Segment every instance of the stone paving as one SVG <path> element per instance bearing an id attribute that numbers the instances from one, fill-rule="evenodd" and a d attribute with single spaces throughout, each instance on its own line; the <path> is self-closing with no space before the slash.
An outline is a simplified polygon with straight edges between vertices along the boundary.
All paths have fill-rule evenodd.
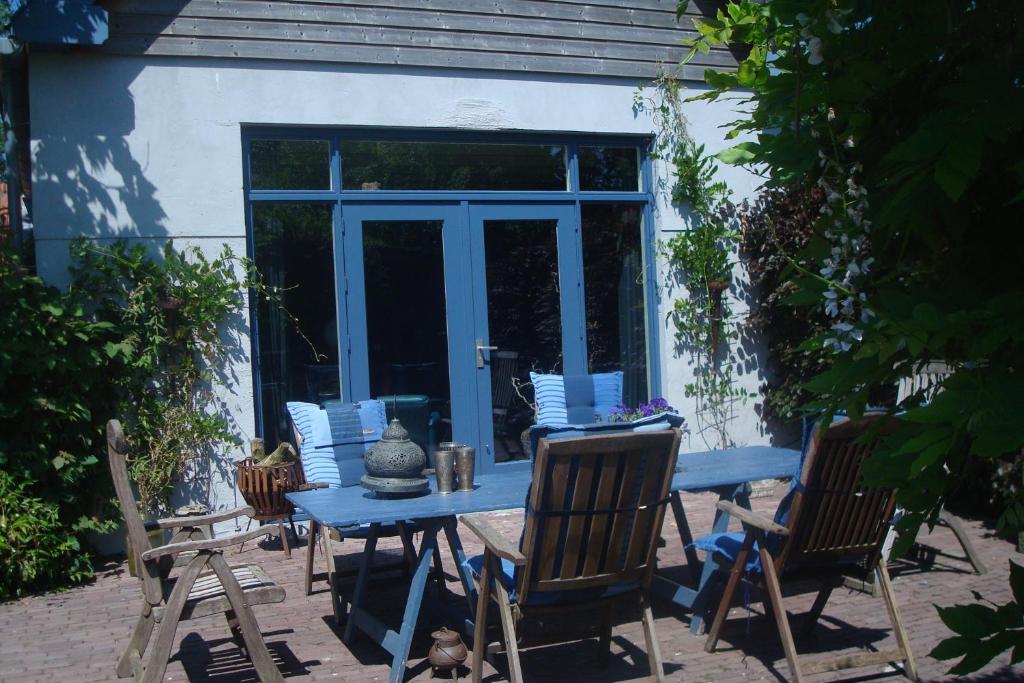
<path id="1" fill-rule="evenodd" d="M 0 683 L 115 680 L 114 664 L 129 636 L 141 599 L 139 586 L 122 561 L 103 564 L 94 583 L 67 592 L 32 597 L 0 605 Z M 387 681 L 389 657 L 365 636 L 346 647 L 333 623 L 327 585 L 321 580 L 312 596 L 302 594 L 304 547 L 287 561 L 280 550 L 249 545 L 242 553 L 230 552 L 232 562 L 257 562 L 289 592 L 285 603 L 257 608 L 256 614 L 272 653 L 287 678 L 314 681 Z M 1023 561 L 1010 543 L 995 538 L 982 522 L 966 522 L 990 573 L 976 577 L 965 562 L 940 556 L 929 569 L 906 561 L 892 564 L 896 592 L 923 680 L 951 680 L 942 674 L 949 666 L 926 655 L 947 633 L 933 606 L 969 601 L 973 590 L 998 603 L 1008 600 L 1008 559 Z M 691 636 L 687 612 L 655 602 L 657 630 L 669 680 L 702 681 L 786 680 L 789 672 L 775 631 L 756 603 L 750 611 L 736 607 L 716 654 L 704 653 L 704 638 Z M 552 622 L 523 621 L 523 631 L 541 643 L 524 651 L 522 661 L 527 680 L 558 681 L 621 681 L 648 675 L 639 615 L 627 610 L 617 616 L 609 668 L 597 666 L 596 615 L 583 612 Z M 885 649 L 895 646 L 882 600 L 848 588 L 835 591 L 813 636 L 797 641 L 800 653 Z M 223 620 L 209 618 L 181 624 L 166 679 L 239 683 L 257 680 L 250 663 L 234 648 Z M 397 628 L 405 595 L 400 580 L 374 582 L 371 608 L 380 611 Z M 409 680 L 426 681 L 432 674 L 424 661 L 430 644 L 429 631 L 445 622 L 425 614 L 410 656 Z M 714 501 L 711 496 L 687 496 L 683 500 L 695 532 L 709 528 Z M 682 570 L 682 551 L 671 519 L 663 532 L 668 544 L 659 554 L 661 566 L 670 573 Z M 1005 654 L 972 679 L 978 681 L 1024 680 L 1024 668 L 1011 668 Z M 843 680 L 902 680 L 898 671 L 877 667 L 843 672 Z M 959 550 L 950 531 L 941 528 L 919 540 L 952 554 Z M 511 535 L 517 534 L 522 512 L 494 513 L 495 522 Z M 771 513 L 783 489 L 780 485 L 772 497 L 754 500 L 754 509 Z M 786 600 L 791 613 L 809 609 L 813 594 Z M 485 681 L 505 680 L 503 657 L 497 656 L 498 670 L 485 666 Z M 450 592 L 462 593 L 449 555 L 444 552 Z M 351 563 L 361 546 L 348 541 L 341 546 Z M 462 533 L 468 552 L 481 552 L 471 533 Z M 381 541 L 382 553 L 396 553 L 395 544 Z M 810 680 L 833 680 L 841 676 L 825 673 Z M 458 598 L 448 596 L 449 604 L 462 605 Z M 323 561 L 317 555 L 317 569 L 323 571 Z"/>

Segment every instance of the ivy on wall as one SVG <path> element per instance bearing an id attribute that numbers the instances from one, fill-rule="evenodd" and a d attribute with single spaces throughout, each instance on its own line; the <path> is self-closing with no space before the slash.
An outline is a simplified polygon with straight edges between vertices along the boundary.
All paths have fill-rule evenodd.
<path id="1" fill-rule="evenodd" d="M 121 517 L 114 507 L 105 456 L 104 422 L 115 415 L 124 422 L 131 442 L 130 465 L 145 513 L 158 514 L 167 511 L 171 491 L 189 470 L 205 471 L 212 455 L 221 454 L 238 439 L 212 389 L 234 359 L 244 358 L 242 333 L 248 323 L 242 315 L 246 288 L 280 306 L 280 293 L 263 285 L 248 259 L 236 257 L 227 246 L 212 259 L 194 248 L 177 250 L 169 242 L 160 254 L 150 254 L 144 246 L 117 241 L 105 246 L 81 239 L 72 244 L 71 285 L 65 292 L 49 286 L 23 266 L 21 255 L 7 244 L 0 251 L 0 405 L 0 599 L 78 583 L 93 575 L 85 540 L 88 533 L 112 531 Z"/>
<path id="2" fill-rule="evenodd" d="M 693 380 L 684 385 L 684 396 L 695 399 L 694 428 L 708 448 L 724 448 L 734 445 L 729 432 L 737 404 L 747 400 L 747 392 L 737 385 L 736 359 L 733 351 L 735 342 L 739 339 L 738 322 L 730 302 L 734 298 L 732 278 L 740 238 L 737 215 L 727 184 L 717 178 L 717 161 L 689 136 L 681 106 L 682 83 L 666 72 L 655 80 L 650 90 L 639 89 L 634 99 L 634 110 L 651 112 L 658 126 L 652 155 L 671 164 L 675 176 L 670 191 L 671 198 L 688 216 L 688 226 L 660 245 L 662 254 L 667 260 L 671 278 L 685 289 L 685 296 L 674 300 L 670 317 L 674 326 L 677 346 L 691 361 Z"/>

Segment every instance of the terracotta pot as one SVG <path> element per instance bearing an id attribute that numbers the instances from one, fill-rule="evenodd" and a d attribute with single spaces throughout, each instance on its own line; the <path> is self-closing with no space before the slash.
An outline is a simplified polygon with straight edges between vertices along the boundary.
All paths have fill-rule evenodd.
<path id="1" fill-rule="evenodd" d="M 462 665 L 468 655 L 468 651 L 459 634 L 444 627 L 430 634 L 435 641 L 429 652 L 428 660 L 434 669 L 451 669 Z"/>

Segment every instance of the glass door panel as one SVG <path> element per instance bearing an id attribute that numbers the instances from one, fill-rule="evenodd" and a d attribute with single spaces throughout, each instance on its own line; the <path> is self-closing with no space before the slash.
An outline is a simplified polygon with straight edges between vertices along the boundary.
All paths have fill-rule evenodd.
<path id="1" fill-rule="evenodd" d="M 466 414 L 468 401 L 452 396 L 451 388 L 464 362 L 453 362 L 453 349 L 448 335 L 459 332 L 458 315 L 450 315 L 452 292 L 466 289 L 458 266 L 467 260 L 451 253 L 459 250 L 457 215 L 451 207 L 392 206 L 346 206 L 343 213 L 346 272 L 350 290 L 346 297 L 349 327 L 345 335 L 349 351 L 347 396 L 354 400 L 376 398 L 385 402 L 389 419 L 397 415 L 413 440 L 431 457 L 439 442 L 453 438 L 452 427 L 459 412 Z M 454 438 L 475 437 L 476 430 L 458 430 Z M 461 339 L 471 336 L 463 330 Z"/>
<path id="2" fill-rule="evenodd" d="M 334 292 L 335 273 L 332 217 L 333 205 L 318 203 L 265 202 L 253 204 L 251 212 L 254 257 L 257 269 L 266 285 L 279 290 L 286 313 L 280 306 L 270 304 L 262 297 L 254 297 L 259 381 L 258 392 L 261 433 L 269 446 L 289 438 L 284 405 L 289 401 L 319 402 L 340 396 L 336 307 Z"/>
<path id="3" fill-rule="evenodd" d="M 642 239 L 642 206 L 637 204 L 602 203 L 581 205 L 582 244 L 589 372 L 594 373 L 620 370 L 624 372 L 623 403 L 633 408 L 648 399 L 648 380 L 646 316 Z"/>
<path id="4" fill-rule="evenodd" d="M 585 365 L 585 351 L 582 347 L 582 334 L 577 242 L 573 225 L 573 207 L 564 205 L 502 206 L 471 206 L 471 231 L 473 242 L 475 321 L 477 383 L 481 420 L 481 445 L 489 455 L 488 462 L 501 463 L 526 459 L 519 436 L 533 421 L 533 412 L 516 390 L 517 384 L 529 382 L 529 371 L 560 374 L 581 372 Z"/>
<path id="5" fill-rule="evenodd" d="M 450 423 L 450 395 L 443 250 L 441 221 L 364 221 L 362 226 L 370 396 L 385 401 L 389 417 L 398 416 L 413 440 L 429 453 L 440 440 L 437 433 L 442 424 Z"/>

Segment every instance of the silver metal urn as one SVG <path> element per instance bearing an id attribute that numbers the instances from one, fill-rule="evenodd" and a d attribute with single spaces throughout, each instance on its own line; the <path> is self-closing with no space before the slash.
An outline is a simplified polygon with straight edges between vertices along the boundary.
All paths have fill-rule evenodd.
<path id="1" fill-rule="evenodd" d="M 408 433 L 397 418 L 391 420 L 381 439 L 368 450 L 364 457 L 364 464 L 367 474 L 362 477 L 361 484 L 364 488 L 380 493 L 391 494 L 410 494 L 423 492 L 429 490 L 429 483 L 422 473 L 426 463 L 426 456 L 422 448 L 408 438 Z"/>

